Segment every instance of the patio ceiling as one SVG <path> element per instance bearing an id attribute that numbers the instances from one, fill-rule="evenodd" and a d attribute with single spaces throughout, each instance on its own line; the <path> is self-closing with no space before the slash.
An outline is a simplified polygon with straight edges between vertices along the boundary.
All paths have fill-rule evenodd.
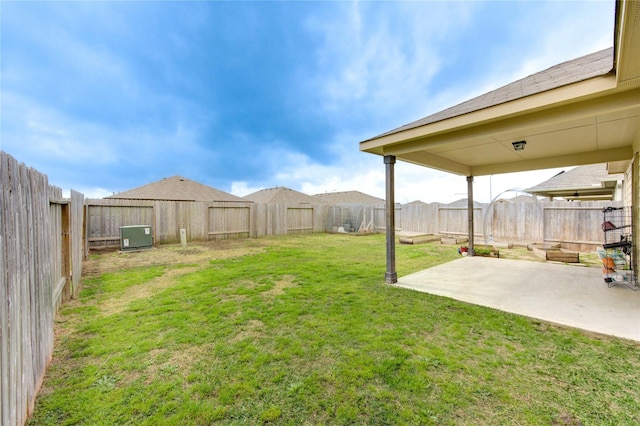
<path id="1" fill-rule="evenodd" d="M 564 63 L 448 109 L 360 143 L 360 150 L 380 155 L 391 155 L 400 160 L 465 176 L 477 176 L 557 167 L 629 160 L 633 154 L 632 146 L 640 131 L 640 54 L 640 1 L 617 2 L 615 47 Z M 515 151 L 513 142 L 527 141 L 523 151 Z"/>

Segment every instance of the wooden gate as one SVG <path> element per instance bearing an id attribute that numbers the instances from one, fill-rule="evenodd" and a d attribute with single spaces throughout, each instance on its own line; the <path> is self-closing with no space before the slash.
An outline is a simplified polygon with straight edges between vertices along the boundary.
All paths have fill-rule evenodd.
<path id="1" fill-rule="evenodd" d="M 311 207 L 294 207 L 296 208 L 289 207 L 287 210 L 287 234 L 296 234 L 311 233 L 313 232 L 314 216 L 313 217 L 314 209 Z"/>
<path id="2" fill-rule="evenodd" d="M 250 206 L 242 207 L 222 206 L 220 207 L 208 207 L 208 239 L 215 239 L 249 238 L 251 226 L 250 219 Z"/>

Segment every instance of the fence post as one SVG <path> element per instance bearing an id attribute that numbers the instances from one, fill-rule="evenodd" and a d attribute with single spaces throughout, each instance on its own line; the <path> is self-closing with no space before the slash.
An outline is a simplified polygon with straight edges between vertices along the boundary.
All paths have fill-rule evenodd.
<path id="1" fill-rule="evenodd" d="M 70 239 L 70 225 L 71 221 L 70 212 L 70 204 L 61 204 L 61 248 L 62 252 L 61 256 L 62 262 L 61 269 L 62 277 L 64 277 L 66 281 L 62 293 L 62 300 L 66 301 L 70 299 L 73 293 L 71 275 L 71 267 L 72 257 Z"/>

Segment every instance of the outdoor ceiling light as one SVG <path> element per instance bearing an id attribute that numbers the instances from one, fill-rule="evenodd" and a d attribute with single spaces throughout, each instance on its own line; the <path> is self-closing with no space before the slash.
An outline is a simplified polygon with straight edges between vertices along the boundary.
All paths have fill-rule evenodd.
<path id="1" fill-rule="evenodd" d="M 514 148 L 515 151 L 522 151 L 525 149 L 526 141 L 522 140 L 523 141 L 512 142 L 512 144 Z"/>

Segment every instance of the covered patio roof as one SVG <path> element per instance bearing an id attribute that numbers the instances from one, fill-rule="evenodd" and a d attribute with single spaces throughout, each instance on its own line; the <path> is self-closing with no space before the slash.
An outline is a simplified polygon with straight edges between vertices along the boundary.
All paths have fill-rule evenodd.
<path id="1" fill-rule="evenodd" d="M 617 2 L 614 47 L 560 64 L 460 104 L 362 142 L 359 150 L 384 156 L 393 156 L 400 160 L 465 176 L 477 176 L 558 167 L 628 160 L 632 158 L 632 143 L 640 129 L 640 54 L 640 3 L 635 1 Z M 525 141 L 524 150 L 515 150 L 513 143 Z"/>
<path id="2" fill-rule="evenodd" d="M 621 0 L 616 3 L 613 47 L 560 64 L 475 98 L 359 143 L 360 150 L 383 156 L 386 176 L 386 227 L 387 271 L 384 278 L 387 283 L 397 283 L 395 264 L 394 166 L 396 159 L 468 177 L 468 211 L 473 209 L 473 177 L 477 176 L 598 163 L 612 163 L 618 166 L 634 158 L 634 142 L 640 137 L 640 14 L 640 1 Z M 469 214 L 469 255 L 474 256 L 473 214 Z"/>

